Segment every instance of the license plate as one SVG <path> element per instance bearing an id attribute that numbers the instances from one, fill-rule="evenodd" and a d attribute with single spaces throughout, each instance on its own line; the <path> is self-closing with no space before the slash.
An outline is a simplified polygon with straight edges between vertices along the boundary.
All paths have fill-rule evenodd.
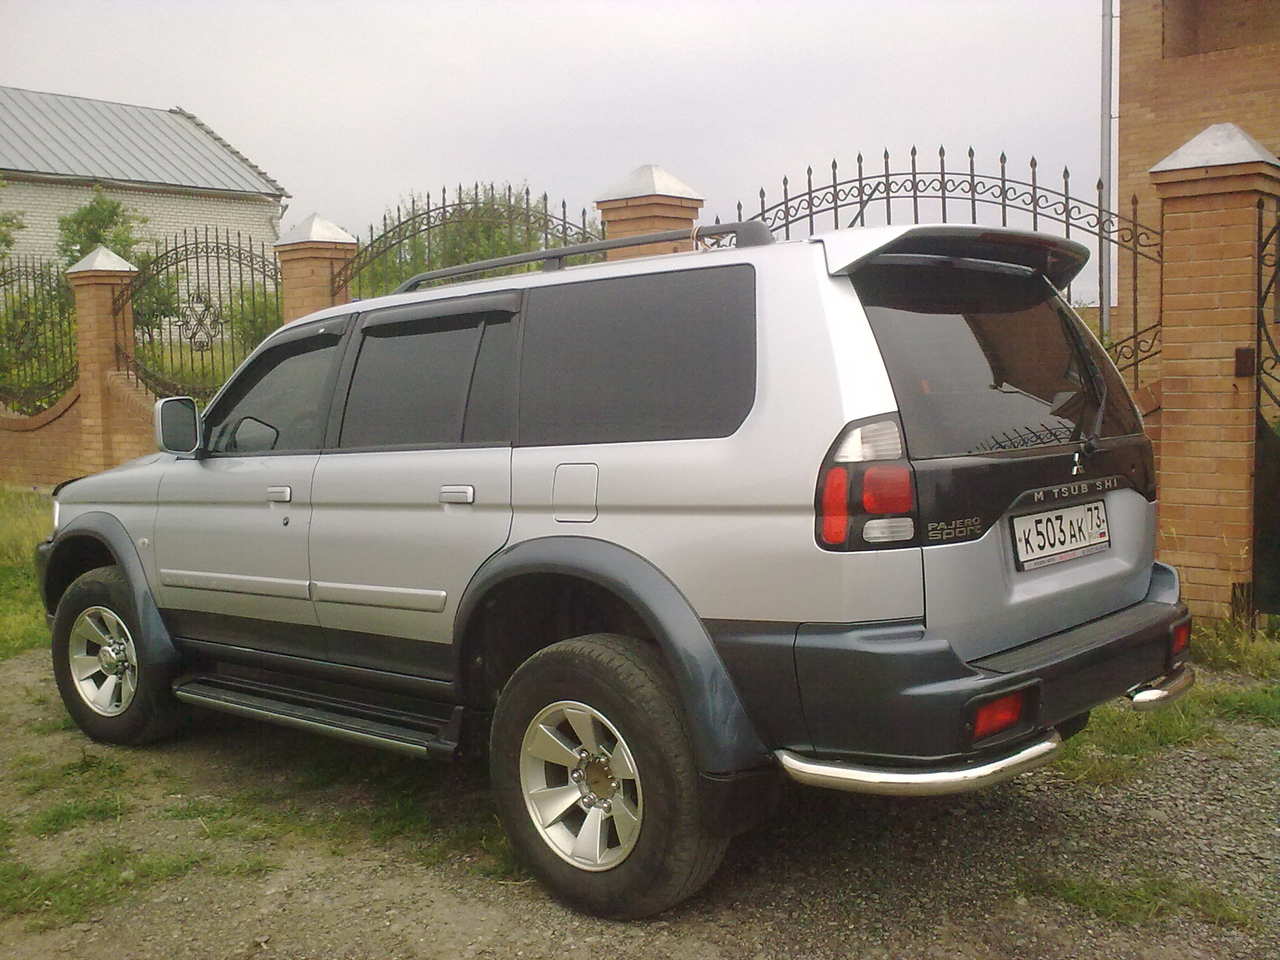
<path id="1" fill-rule="evenodd" d="M 1096 501 L 1025 516 L 1012 518 L 1013 536 L 1018 569 L 1028 570 L 1093 554 L 1109 548 L 1109 533 L 1104 501 Z"/>

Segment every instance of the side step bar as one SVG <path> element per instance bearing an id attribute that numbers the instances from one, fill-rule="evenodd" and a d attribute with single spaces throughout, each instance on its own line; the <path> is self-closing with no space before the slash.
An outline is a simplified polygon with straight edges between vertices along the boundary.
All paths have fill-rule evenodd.
<path id="1" fill-rule="evenodd" d="M 417 722 L 412 726 L 354 715 L 323 703 L 304 703 L 291 691 L 274 691 L 270 688 L 246 689 L 247 685 L 223 682 L 207 676 L 187 679 L 174 684 L 173 693 L 179 700 L 218 711 L 269 722 L 379 748 L 420 756 L 434 755 L 451 757 L 456 754 L 460 738 L 463 707 L 454 705 L 447 719 L 442 718 L 434 728 L 429 718 L 414 718 Z"/>

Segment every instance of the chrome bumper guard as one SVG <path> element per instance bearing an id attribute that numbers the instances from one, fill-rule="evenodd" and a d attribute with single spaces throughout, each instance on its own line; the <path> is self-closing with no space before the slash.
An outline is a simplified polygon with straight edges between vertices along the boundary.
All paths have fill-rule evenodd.
<path id="1" fill-rule="evenodd" d="M 840 762 L 823 762 L 806 759 L 788 750 L 776 750 L 775 756 L 788 776 L 803 784 L 850 792 L 898 796 L 937 796 L 979 790 L 1037 768 L 1054 759 L 1063 742 L 1057 731 L 1050 731 L 1044 738 L 1012 754 L 977 765 L 938 769 L 921 769 L 870 767 Z"/>
<path id="2" fill-rule="evenodd" d="M 1153 710 L 1179 699 L 1195 684 L 1195 674 L 1193 669 L 1188 663 L 1171 674 L 1154 681 L 1138 685 L 1125 693 L 1134 709 L 1142 711 Z"/>

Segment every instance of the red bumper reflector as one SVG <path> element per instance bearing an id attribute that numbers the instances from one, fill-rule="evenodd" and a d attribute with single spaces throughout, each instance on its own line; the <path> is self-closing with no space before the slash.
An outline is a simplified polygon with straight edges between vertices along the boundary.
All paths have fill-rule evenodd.
<path id="1" fill-rule="evenodd" d="M 906 464 L 869 465 L 863 476 L 862 493 L 863 508 L 868 514 L 879 515 L 912 513 L 914 502 L 911 470 Z"/>
<path id="2" fill-rule="evenodd" d="M 982 704 L 975 714 L 973 739 L 976 741 L 1008 729 L 1017 724 L 1021 718 L 1024 704 L 1024 695 L 1022 690 Z"/>
<path id="3" fill-rule="evenodd" d="M 1172 628 L 1170 646 L 1171 654 L 1176 656 L 1186 650 L 1189 645 L 1191 634 L 1191 622 L 1188 620 L 1184 622 L 1176 625 Z"/>
<path id="4" fill-rule="evenodd" d="M 843 545 L 847 541 L 849 520 L 848 507 L 849 475 L 848 468 L 841 466 L 835 466 L 828 469 L 823 478 L 820 497 L 821 519 L 821 538 L 824 545 L 831 546 Z"/>

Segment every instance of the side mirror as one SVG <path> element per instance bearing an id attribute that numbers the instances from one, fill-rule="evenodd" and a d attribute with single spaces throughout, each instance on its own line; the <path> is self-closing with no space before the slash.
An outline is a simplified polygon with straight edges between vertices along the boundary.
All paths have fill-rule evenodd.
<path id="1" fill-rule="evenodd" d="M 190 397 L 172 397 L 159 400 L 155 403 L 154 422 L 156 444 L 161 451 L 177 455 L 190 455 L 197 452 L 201 445 L 200 424 L 195 401 Z"/>

